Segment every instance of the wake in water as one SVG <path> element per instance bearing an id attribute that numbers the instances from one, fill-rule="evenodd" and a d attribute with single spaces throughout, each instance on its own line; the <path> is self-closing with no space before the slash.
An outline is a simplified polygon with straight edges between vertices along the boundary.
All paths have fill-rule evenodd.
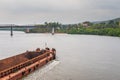
<path id="1" fill-rule="evenodd" d="M 53 61 L 48 63 L 48 64 L 37 70 L 30 74 L 21 80 L 45 80 L 43 75 L 52 69 L 58 64 L 61 63 L 57 60 L 53 60 Z"/>

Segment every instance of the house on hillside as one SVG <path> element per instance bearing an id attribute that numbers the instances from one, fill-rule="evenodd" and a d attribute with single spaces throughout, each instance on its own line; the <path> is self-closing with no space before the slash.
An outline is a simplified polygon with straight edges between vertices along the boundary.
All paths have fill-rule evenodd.
<path id="1" fill-rule="evenodd" d="M 82 23 L 82 26 L 86 27 L 90 27 L 90 22 L 88 21 L 86 21 Z"/>

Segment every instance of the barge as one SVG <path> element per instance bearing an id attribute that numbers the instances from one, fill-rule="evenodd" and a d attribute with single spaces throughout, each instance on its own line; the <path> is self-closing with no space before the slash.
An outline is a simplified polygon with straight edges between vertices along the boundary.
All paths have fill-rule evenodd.
<path id="1" fill-rule="evenodd" d="M 38 48 L 34 51 L 27 51 L 23 53 L 17 55 L 4 59 L 0 60 L 0 80 L 16 80 L 20 79 L 25 76 L 39 68 L 46 64 L 52 60 L 54 60 L 56 57 L 56 51 L 53 47 L 51 50 L 48 48 L 40 50 L 40 48 Z"/>

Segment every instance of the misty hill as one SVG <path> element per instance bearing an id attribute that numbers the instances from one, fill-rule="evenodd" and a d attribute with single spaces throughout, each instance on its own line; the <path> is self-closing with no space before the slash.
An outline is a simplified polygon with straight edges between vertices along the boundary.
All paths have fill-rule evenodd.
<path id="1" fill-rule="evenodd" d="M 101 21 L 91 22 L 97 24 L 102 23 L 106 23 L 115 22 L 113 23 L 118 22 L 120 22 L 120 18 L 116 18 L 114 19 L 103 21 Z"/>

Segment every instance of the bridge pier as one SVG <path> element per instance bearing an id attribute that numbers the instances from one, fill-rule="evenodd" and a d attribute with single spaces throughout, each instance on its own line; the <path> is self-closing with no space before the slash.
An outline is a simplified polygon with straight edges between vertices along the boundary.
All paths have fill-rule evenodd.
<path id="1" fill-rule="evenodd" d="M 9 35 L 13 36 L 13 27 L 11 25 L 11 34 Z"/>

